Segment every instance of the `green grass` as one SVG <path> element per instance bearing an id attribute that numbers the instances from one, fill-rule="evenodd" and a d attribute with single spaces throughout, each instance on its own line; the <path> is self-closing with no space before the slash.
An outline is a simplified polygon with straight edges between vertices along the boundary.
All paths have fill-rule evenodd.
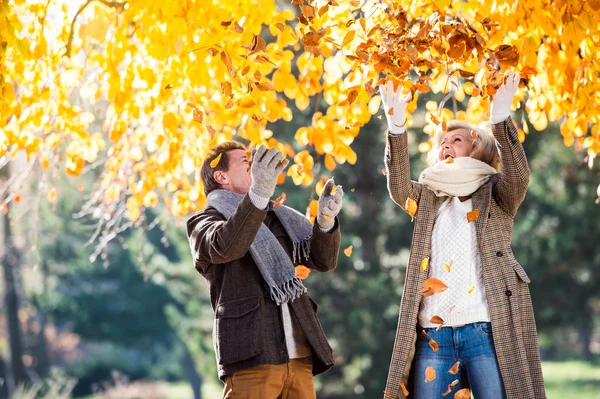
<path id="1" fill-rule="evenodd" d="M 547 395 L 549 399 L 600 399 L 600 366 L 578 361 L 565 361 L 561 362 L 543 362 L 543 370 Z M 183 382 L 160 386 L 162 391 L 167 395 L 167 399 L 194 399 L 190 387 Z M 207 380 L 203 386 L 203 397 L 211 399 L 214 398 L 220 398 L 223 390 L 223 386 L 220 381 Z M 97 395 L 86 398 L 89 399 L 101 399 L 101 396 Z"/>
<path id="2" fill-rule="evenodd" d="M 543 371 L 548 399 L 600 399 L 600 366 L 578 361 L 567 361 L 565 362 L 543 362 Z"/>

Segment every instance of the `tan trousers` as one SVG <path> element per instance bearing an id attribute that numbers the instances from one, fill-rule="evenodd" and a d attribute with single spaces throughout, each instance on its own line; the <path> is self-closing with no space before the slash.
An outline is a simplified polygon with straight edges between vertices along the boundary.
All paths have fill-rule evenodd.
<path id="1" fill-rule="evenodd" d="M 226 376 L 223 399 L 316 399 L 312 370 L 312 356 L 299 359 L 292 359 L 289 363 L 280 365 L 261 365 L 236 372 L 231 375 Z"/>

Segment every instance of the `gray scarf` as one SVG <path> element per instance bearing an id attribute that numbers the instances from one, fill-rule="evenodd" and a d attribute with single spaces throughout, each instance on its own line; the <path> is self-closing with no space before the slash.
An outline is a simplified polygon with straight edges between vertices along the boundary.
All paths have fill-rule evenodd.
<path id="1" fill-rule="evenodd" d="M 310 251 L 310 241 L 313 226 L 307 218 L 299 212 L 284 205 L 273 209 L 271 200 L 269 204 L 269 209 L 274 211 L 293 243 L 293 263 L 277 239 L 265 224 L 261 225 L 250 248 L 250 253 L 269 289 L 269 297 L 279 305 L 293 301 L 307 291 L 301 280 L 295 277 L 294 263 L 300 262 L 304 259 L 308 259 Z M 206 207 L 213 207 L 227 219 L 233 215 L 244 196 L 233 192 L 219 189 L 210 192 L 207 197 Z"/>

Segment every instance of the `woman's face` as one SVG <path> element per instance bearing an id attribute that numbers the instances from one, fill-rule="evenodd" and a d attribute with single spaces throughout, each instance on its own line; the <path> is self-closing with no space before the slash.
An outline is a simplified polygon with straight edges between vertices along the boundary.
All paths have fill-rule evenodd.
<path id="1" fill-rule="evenodd" d="M 443 135 L 440 145 L 439 160 L 444 160 L 450 157 L 454 158 L 470 156 L 473 148 L 473 138 L 467 129 L 462 128 L 460 129 L 453 130 Z"/>

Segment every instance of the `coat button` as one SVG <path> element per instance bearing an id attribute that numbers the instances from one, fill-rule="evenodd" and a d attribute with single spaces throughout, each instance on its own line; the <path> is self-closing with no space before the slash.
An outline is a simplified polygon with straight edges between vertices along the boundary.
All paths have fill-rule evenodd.
<path id="1" fill-rule="evenodd" d="M 503 252 L 501 251 L 497 251 L 496 254 L 497 257 L 501 257 L 503 256 Z"/>
<path id="2" fill-rule="evenodd" d="M 505 294 L 506 294 L 507 297 L 511 297 L 512 295 L 512 291 L 510 290 L 506 290 Z"/>

